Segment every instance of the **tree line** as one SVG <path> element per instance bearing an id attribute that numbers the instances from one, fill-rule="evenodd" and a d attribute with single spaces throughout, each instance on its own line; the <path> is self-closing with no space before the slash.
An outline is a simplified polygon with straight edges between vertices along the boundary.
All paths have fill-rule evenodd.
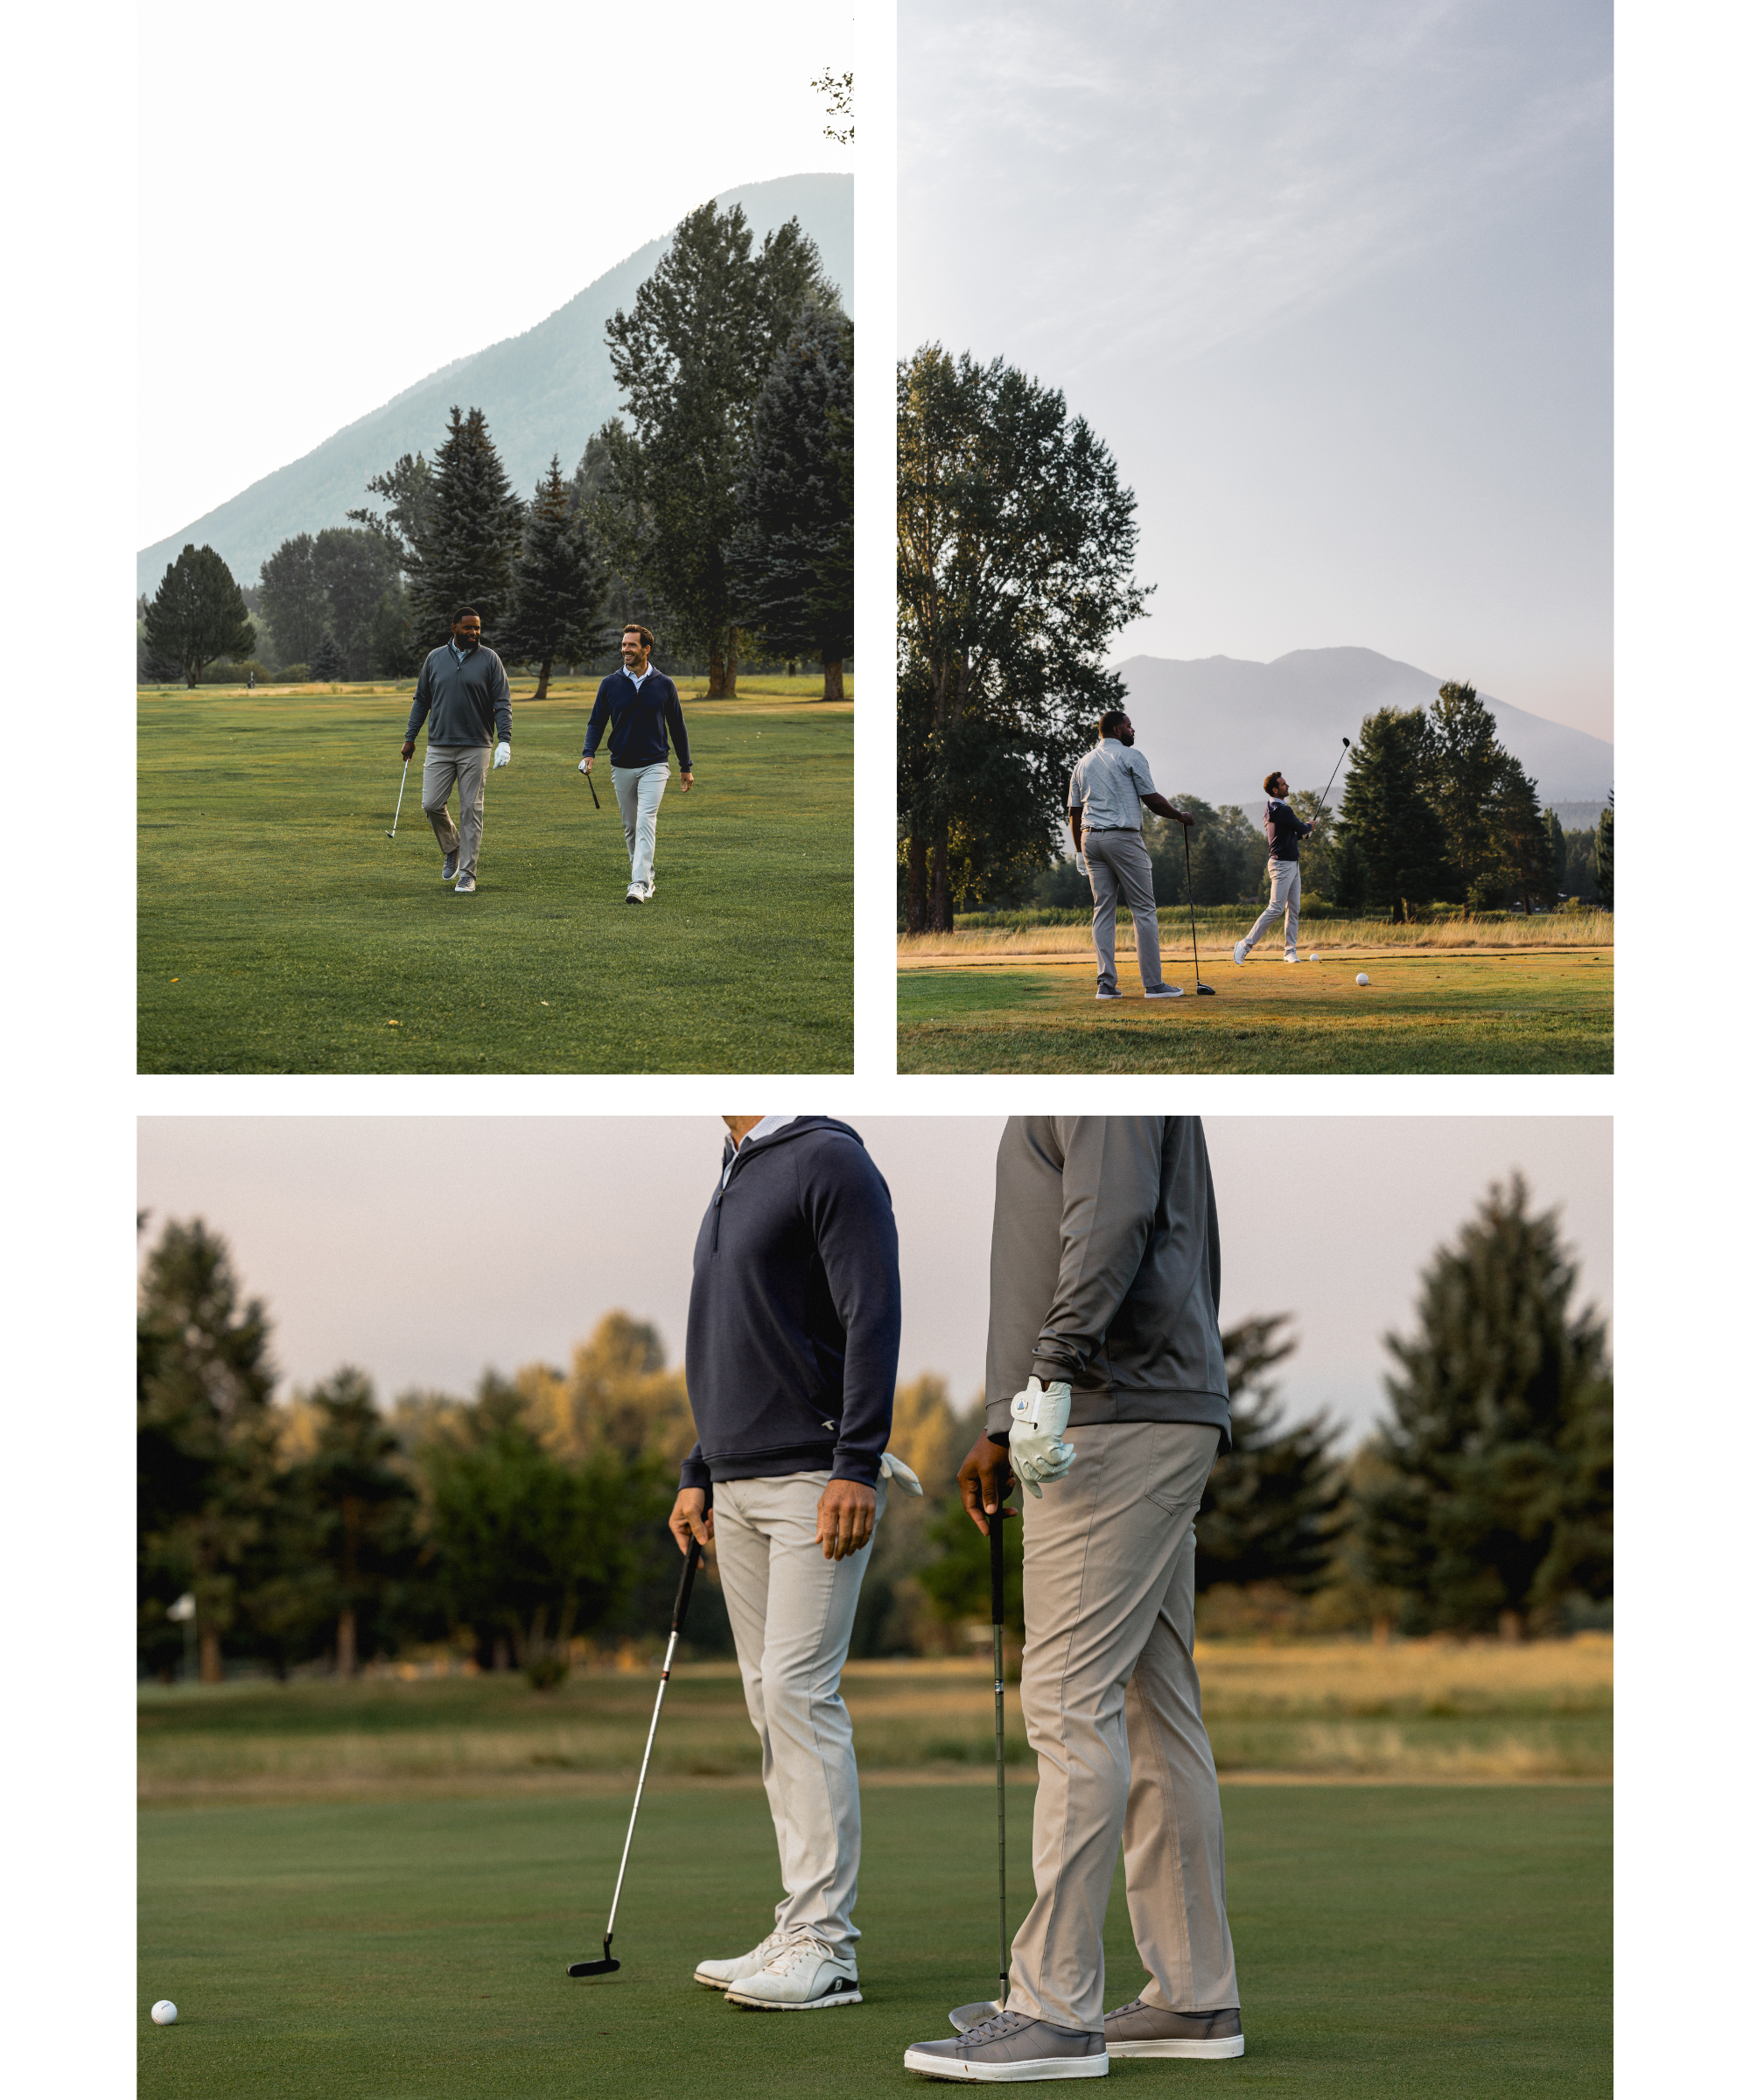
<path id="1" fill-rule="evenodd" d="M 481 1378 L 472 1397 L 410 1391 L 383 1410 L 362 1374 L 351 1368 L 276 1403 L 269 1324 L 260 1300 L 242 1297 L 223 1241 L 199 1221 L 166 1224 L 144 1263 L 137 1324 L 138 1641 L 141 1670 L 173 1677 L 184 1654 L 180 1600 L 192 1599 L 200 1677 L 217 1682 L 229 1660 L 279 1671 L 316 1663 L 345 1674 L 413 1645 L 442 1644 L 546 1685 L 564 1677 L 575 1639 L 636 1639 L 660 1629 L 674 1579 L 674 1549 L 664 1522 L 692 1429 L 682 1375 L 668 1367 L 656 1330 L 621 1311 L 606 1315 L 565 1369 L 538 1364 Z M 1612 1377 L 1602 1323 L 1572 1302 L 1577 1277 L 1552 1213 L 1535 1214 L 1519 1179 L 1494 1189 L 1424 1272 L 1413 1330 L 1394 1337 L 1383 1424 L 1347 1460 L 1326 1417 L 1290 1423 L 1270 1374 L 1292 1351 L 1281 1313 L 1241 1321 L 1225 1334 L 1235 1448 L 1213 1471 L 1198 1520 L 1197 1584 L 1209 1607 L 1237 1599 L 1320 1628 L 1552 1634 L 1601 1617 L 1612 1594 Z M 925 1376 L 897 1394 L 892 1445 L 925 1481 L 923 1502 L 894 1497 L 872 1549 L 852 1648 L 858 1655 L 939 1650 L 988 1613 L 988 1551 L 960 1510 L 952 1475 L 984 1413 L 953 1409 L 942 1380 Z M 728 1651 L 721 1595 L 705 1585 L 689 1624 L 695 1646 Z M 1012 1623 L 1021 1626 L 1018 1550 L 1010 1555 Z"/>
<path id="2" fill-rule="evenodd" d="M 1065 793 L 1074 760 L 1095 739 L 1101 714 L 1123 704 L 1124 682 L 1103 666 L 1112 637 L 1142 611 L 1151 590 L 1132 575 L 1138 536 L 1134 494 L 1121 484 L 1111 452 L 1054 392 L 998 360 L 983 366 L 931 344 L 899 367 L 899 883 L 902 922 L 910 933 L 952 931 L 956 910 L 1087 901 L 1086 884 L 1062 857 Z M 1361 725 L 1338 820 L 1302 849 L 1304 886 L 1346 910 L 1407 918 L 1429 906 L 1549 908 L 1565 892 L 1613 907 L 1613 805 L 1586 846 L 1571 844 L 1521 764 L 1499 743 L 1494 716 L 1470 684 L 1450 681 L 1426 709 L 1377 710 Z M 1267 842 L 1241 808 L 1175 792 L 1172 800 L 1196 817 L 1188 878 L 1177 826 L 1145 820 L 1158 903 L 1227 904 L 1256 900 L 1264 885 Z M 1291 798 L 1301 816 L 1326 816 L 1312 790 Z"/>
<path id="3" fill-rule="evenodd" d="M 141 676 L 195 682 L 215 661 L 246 666 L 268 635 L 276 663 L 318 678 L 405 677 L 448 635 L 455 606 L 474 604 L 490 642 L 510 663 L 533 669 L 542 697 L 556 663 L 583 664 L 608 652 L 624 620 L 642 620 L 660 633 L 665 663 L 706 669 L 710 697 L 734 694 L 739 662 L 752 655 L 822 663 L 827 699 L 840 698 L 852 639 L 853 330 L 813 243 L 794 219 L 756 245 L 740 206 L 724 212 L 710 202 L 683 219 L 657 269 L 606 326 L 610 363 L 625 410 L 594 434 L 569 477 L 556 452 L 529 498 L 514 491 L 480 409 L 455 406 L 434 456 L 404 454 L 367 484 L 380 506 L 347 511 L 348 525 L 289 536 L 262 564 L 259 584 L 242 589 L 212 548 L 186 547 L 141 614 Z"/>

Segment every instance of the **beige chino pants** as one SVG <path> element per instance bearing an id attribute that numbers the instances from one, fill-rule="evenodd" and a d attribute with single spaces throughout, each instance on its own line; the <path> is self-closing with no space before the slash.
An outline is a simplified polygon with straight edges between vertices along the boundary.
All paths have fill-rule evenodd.
<path id="1" fill-rule="evenodd" d="M 430 821 L 441 850 L 446 856 L 459 850 L 458 877 L 474 878 L 483 831 L 486 779 L 491 755 L 491 746 L 432 746 L 428 743 L 423 768 L 422 806 Z M 460 824 L 452 819 L 447 806 L 452 789 L 457 790 Z"/>
<path id="2" fill-rule="evenodd" d="M 1067 1432 L 1078 1455 L 1068 1474 L 1026 1507 L 1024 1590 L 1027 1634 L 1020 1693 L 1029 1742 L 1039 1756 L 1040 1783 L 1032 1827 L 1036 1901 L 1013 1941 L 1009 2008 L 1065 2028 L 1099 2032 L 1104 2008 L 1103 1923 L 1121 1844 L 1135 1944 L 1152 1979 L 1142 1995 L 1150 2004 L 1187 2013 L 1237 2006 L 1239 1998 L 1226 1910 L 1223 1836 L 1218 1785 L 1194 1663 L 1194 1517 L 1218 1445 L 1217 1431 L 1197 1424 L 1078 1424 Z"/>

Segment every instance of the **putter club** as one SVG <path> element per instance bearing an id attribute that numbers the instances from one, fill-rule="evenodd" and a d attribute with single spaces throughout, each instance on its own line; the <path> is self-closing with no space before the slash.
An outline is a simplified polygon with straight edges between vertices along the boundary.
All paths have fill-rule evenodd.
<path id="1" fill-rule="evenodd" d="M 598 797 L 593 785 L 592 776 L 587 773 L 583 775 L 589 786 L 592 800 L 598 811 L 600 808 Z"/>
<path id="2" fill-rule="evenodd" d="M 999 1928 L 998 1992 L 994 2004 L 1000 2012 L 1007 2002 L 1009 1959 L 1006 1925 L 1006 1883 L 1004 1629 L 1004 1520 L 1009 1513 L 1000 1505 L 990 1522 L 990 1542 L 997 1776 L 998 1872 Z"/>
<path id="3" fill-rule="evenodd" d="M 603 1943 L 602 1959 L 572 1964 L 567 1969 L 568 1977 L 579 1978 L 618 1971 L 622 1964 L 612 1956 L 611 1948 L 616 1914 L 657 1726 L 672 1667 L 674 1655 L 685 1618 L 694 1578 L 702 1559 L 702 1550 L 695 1538 L 689 1545 L 674 1608 L 670 1634 L 661 1676 L 652 1721 L 640 1769 Z"/>
<path id="4" fill-rule="evenodd" d="M 402 780 L 397 799 L 396 809 L 393 824 L 386 833 L 386 836 L 392 840 L 396 835 L 408 772 L 410 763 L 410 758 L 404 762 Z"/>
<path id="5" fill-rule="evenodd" d="M 1188 827 L 1181 827 L 1186 863 L 1187 882 L 1187 900 L 1190 907 L 1191 925 L 1194 944 L 1194 970 L 1196 980 L 1196 991 L 1199 996 L 1215 996 L 1215 988 L 1212 985 L 1206 985 L 1201 983 L 1198 956 L 1188 834 Z"/>
<path id="6" fill-rule="evenodd" d="M 1324 813 L 1326 798 L 1334 780 L 1335 774 L 1351 751 L 1350 739 L 1344 736 L 1341 739 L 1343 749 L 1326 784 L 1326 788 L 1321 794 L 1317 808 L 1317 816 L 1321 816 Z"/>

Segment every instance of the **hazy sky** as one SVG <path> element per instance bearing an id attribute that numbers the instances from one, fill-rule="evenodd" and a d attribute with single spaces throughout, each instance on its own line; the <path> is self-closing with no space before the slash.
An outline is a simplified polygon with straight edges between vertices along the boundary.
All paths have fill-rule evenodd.
<path id="1" fill-rule="evenodd" d="M 466 1391 L 486 1366 L 508 1372 L 534 1359 L 560 1363 L 604 1312 L 619 1306 L 654 1321 L 681 1360 L 693 1242 L 718 1171 L 723 1126 L 711 1118 L 145 1118 L 140 1121 L 139 1204 L 152 1212 L 143 1249 L 168 1219 L 200 1216 L 228 1239 L 246 1289 L 268 1301 L 278 1365 L 288 1383 L 312 1383 L 346 1362 L 368 1369 L 385 1399 L 411 1384 Z M 1296 1413 L 1323 1405 L 1356 1426 L 1377 1410 L 1384 1332 L 1410 1322 L 1419 1270 L 1494 1180 L 1522 1168 L 1538 1207 L 1561 1206 L 1564 1232 L 1581 1257 L 1581 1297 L 1611 1306 L 1611 1135 L 1607 1118 L 1207 1118 L 1223 1242 L 1223 1319 L 1290 1312 L 1301 1345 L 1284 1369 L 1283 1390 Z M 941 1372 L 960 1405 L 982 1384 L 994 1163 L 1001 1118 L 851 1116 L 892 1191 L 900 1235 L 905 1312 L 900 1376 Z"/>
<path id="2" fill-rule="evenodd" d="M 139 15 L 141 276 L 138 545 L 170 534 L 444 364 L 534 326 L 618 262 L 720 191 L 794 172 L 851 170 L 852 150 L 822 136 L 825 105 L 809 82 L 853 65 L 849 0 L 751 0 L 732 10 L 692 0 L 649 0 L 635 10 L 585 0 L 564 8 L 522 0 L 483 8 L 445 0 L 309 0 L 295 11 L 241 8 L 211 0 L 145 0 Z"/>
<path id="3" fill-rule="evenodd" d="M 902 355 L 926 341 L 1010 361 L 1058 389 L 1109 444 L 1139 501 L 1141 580 L 1158 584 L 1148 616 L 1119 636 L 1116 654 L 1270 659 L 1295 648 L 1364 645 L 1595 734 L 1612 734 L 1612 13 L 1606 0 L 1088 0 L 1071 9 L 1044 0 L 900 0 L 900 309 Z"/>

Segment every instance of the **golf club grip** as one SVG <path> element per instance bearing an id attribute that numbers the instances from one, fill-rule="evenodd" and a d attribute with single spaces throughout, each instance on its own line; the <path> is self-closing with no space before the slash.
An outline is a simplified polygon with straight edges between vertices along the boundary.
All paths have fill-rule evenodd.
<path id="1" fill-rule="evenodd" d="M 1002 1625 L 1004 1616 L 1004 1510 L 1000 1505 L 990 1519 L 990 1620 L 993 1627 Z"/>
<path id="2" fill-rule="evenodd" d="M 702 1561 L 702 1550 L 695 1538 L 690 1543 L 677 1592 L 670 1631 L 677 1635 L 682 1629 L 688 1608 L 695 1577 Z"/>

